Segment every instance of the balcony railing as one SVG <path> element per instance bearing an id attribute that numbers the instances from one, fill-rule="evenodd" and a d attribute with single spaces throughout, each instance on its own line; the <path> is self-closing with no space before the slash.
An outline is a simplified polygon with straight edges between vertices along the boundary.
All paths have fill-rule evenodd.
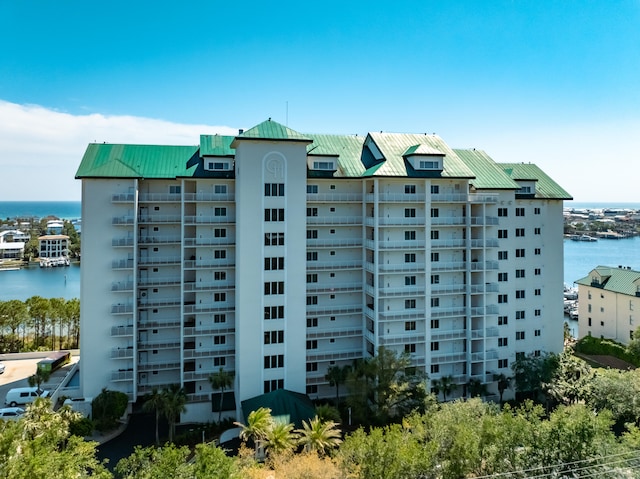
<path id="1" fill-rule="evenodd" d="M 363 222 L 362 216 L 341 216 L 324 215 L 320 216 L 307 216 L 306 221 L 307 225 L 361 225 Z"/>
<path id="2" fill-rule="evenodd" d="M 348 261 L 307 261 L 306 265 L 306 269 L 310 271 L 315 270 L 347 269 L 358 269 L 362 267 L 362 260 L 352 260 Z"/>
<path id="3" fill-rule="evenodd" d="M 221 216 L 184 216 L 184 225 L 210 224 L 230 224 L 235 223 L 235 216 L 231 215 Z"/>
<path id="4" fill-rule="evenodd" d="M 178 236 L 143 236 L 138 238 L 138 244 L 163 244 L 180 243 L 182 239 Z"/>
<path id="5" fill-rule="evenodd" d="M 150 224 L 155 223 L 181 223 L 182 219 L 181 215 L 160 215 L 151 214 L 147 215 L 143 215 L 138 218 L 138 223 Z"/>
<path id="6" fill-rule="evenodd" d="M 135 199 L 135 195 L 133 193 L 130 193 L 126 194 L 113 194 L 111 200 L 114 203 L 133 203 Z"/>
<path id="7" fill-rule="evenodd" d="M 307 239 L 306 244 L 308 248 L 330 248 L 353 247 L 361 247 L 364 241 L 360 238 L 355 238 L 341 239 L 335 238 L 337 239 Z"/>
<path id="8" fill-rule="evenodd" d="M 185 202 L 231 202 L 235 201 L 235 195 L 232 193 L 221 194 L 200 192 L 198 193 L 185 193 L 184 198 Z"/>
<path id="9" fill-rule="evenodd" d="M 163 202 L 172 202 L 177 203 L 181 202 L 181 193 L 139 193 L 139 202 L 150 202 L 154 203 Z"/>
<path id="10" fill-rule="evenodd" d="M 111 336 L 114 337 L 121 337 L 132 336 L 133 334 L 133 327 L 134 326 L 131 325 L 127 326 L 113 326 L 111 329 Z"/>
<path id="11" fill-rule="evenodd" d="M 336 202 L 355 202 L 360 203 L 362 200 L 362 193 L 331 193 L 327 194 L 317 193 L 307 193 L 307 202 L 313 203 L 314 202 L 325 202 L 329 203 Z"/>
<path id="12" fill-rule="evenodd" d="M 139 265 L 159 265 L 180 264 L 182 260 L 181 260 L 180 256 L 160 256 L 148 255 L 150 256 L 141 257 L 137 260 Z"/>

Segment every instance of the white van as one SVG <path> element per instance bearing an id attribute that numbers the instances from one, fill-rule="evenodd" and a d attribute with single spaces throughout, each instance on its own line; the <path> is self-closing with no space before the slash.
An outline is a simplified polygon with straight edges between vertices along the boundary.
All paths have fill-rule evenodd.
<path id="1" fill-rule="evenodd" d="M 49 391 L 45 391 L 36 387 L 25 387 L 23 388 L 16 388 L 8 390 L 5 400 L 5 405 L 13 407 L 20 405 L 23 405 L 31 403 L 38 397 L 46 397 L 49 395 Z"/>

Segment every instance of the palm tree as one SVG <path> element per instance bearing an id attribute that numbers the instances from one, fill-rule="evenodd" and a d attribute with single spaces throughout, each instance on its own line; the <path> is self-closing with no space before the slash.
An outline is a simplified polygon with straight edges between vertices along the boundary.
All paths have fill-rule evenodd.
<path id="1" fill-rule="evenodd" d="M 176 384 L 172 385 L 162 393 L 163 399 L 162 409 L 166 419 L 167 419 L 169 426 L 169 442 L 172 442 L 175 434 L 175 426 L 180 414 L 186 412 L 186 406 L 187 398 L 186 393 L 183 388 Z"/>
<path id="2" fill-rule="evenodd" d="M 152 393 L 148 395 L 142 407 L 145 412 L 155 412 L 155 436 L 156 444 L 159 445 L 160 444 L 159 437 L 159 417 L 164 405 L 164 396 L 157 388 L 153 388 Z"/>
<path id="3" fill-rule="evenodd" d="M 336 407 L 339 403 L 339 385 L 345 383 L 351 370 L 350 366 L 347 365 L 343 367 L 337 366 L 330 367 L 327 371 L 327 374 L 325 375 L 325 379 L 328 380 L 331 387 L 336 386 Z"/>
<path id="4" fill-rule="evenodd" d="M 274 454 L 278 454 L 292 450 L 295 446 L 297 441 L 297 436 L 293 431 L 294 426 L 290 423 L 273 422 L 269 428 L 266 431 L 264 439 L 264 444 L 270 455 Z"/>
<path id="5" fill-rule="evenodd" d="M 433 390 L 436 395 L 441 392 L 443 396 L 443 402 L 446 402 L 448 394 L 452 393 L 457 388 L 457 384 L 455 384 L 453 376 L 449 375 L 450 376 L 445 376 L 437 380 L 432 381 L 432 386 Z"/>
<path id="6" fill-rule="evenodd" d="M 338 446 L 342 442 L 341 437 L 341 432 L 336 422 L 330 421 L 321 421 L 317 415 L 308 422 L 303 420 L 303 428 L 296 430 L 299 435 L 299 444 L 303 445 L 306 451 L 316 451 L 319 455 L 324 455 L 328 449 Z"/>
<path id="7" fill-rule="evenodd" d="M 503 395 L 506 390 L 511 387 L 512 378 L 507 377 L 506 375 L 501 373 L 501 374 L 494 375 L 494 380 L 497 381 L 497 385 L 499 394 L 499 399 L 501 405 L 503 401 Z"/>
<path id="8" fill-rule="evenodd" d="M 246 442 L 250 439 L 254 441 L 256 455 L 266 437 L 267 431 L 273 426 L 273 421 L 270 408 L 260 407 L 257 410 L 250 412 L 247 418 L 247 425 L 238 422 L 234 422 L 234 425 L 242 428 L 240 435 L 241 439 Z"/>
<path id="9" fill-rule="evenodd" d="M 486 395 L 487 391 L 487 386 L 477 379 L 470 379 L 467 385 L 467 390 L 469 397 L 478 397 Z"/>
<path id="10" fill-rule="evenodd" d="M 219 371 L 213 374 L 209 377 L 209 381 L 213 389 L 220 389 L 220 395 L 219 414 L 218 423 L 222 422 L 221 421 L 221 416 L 223 405 L 224 393 L 225 389 L 229 388 L 233 384 L 234 374 L 230 372 L 224 371 L 222 367 L 220 367 Z"/>
<path id="11" fill-rule="evenodd" d="M 50 371 L 46 371 L 41 369 L 37 367 L 35 372 L 32 376 L 28 377 L 28 382 L 31 387 L 37 386 L 38 390 L 41 388 L 41 384 L 49 380 L 51 373 Z"/>

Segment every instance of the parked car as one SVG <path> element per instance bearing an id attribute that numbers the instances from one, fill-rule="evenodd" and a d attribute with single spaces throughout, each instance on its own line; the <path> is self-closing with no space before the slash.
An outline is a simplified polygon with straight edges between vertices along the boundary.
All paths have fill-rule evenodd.
<path id="1" fill-rule="evenodd" d="M 0 374 L 3 374 L 5 371 L 5 366 L 1 361 L 0 363 Z"/>
<path id="2" fill-rule="evenodd" d="M 0 409 L 0 420 L 16 420 L 20 418 L 24 413 L 24 409 L 17 407 L 9 407 Z"/>
<path id="3" fill-rule="evenodd" d="M 5 405 L 12 407 L 31 403 L 38 397 L 49 397 L 49 391 L 45 391 L 36 387 L 24 387 L 22 388 L 16 388 L 8 390 L 5 400 Z"/>

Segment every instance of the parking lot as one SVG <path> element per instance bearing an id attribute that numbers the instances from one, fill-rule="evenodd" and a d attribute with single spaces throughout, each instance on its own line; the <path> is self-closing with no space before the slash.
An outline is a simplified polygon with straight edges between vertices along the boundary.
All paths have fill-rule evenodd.
<path id="1" fill-rule="evenodd" d="M 22 359 L 14 359 L 8 360 L 4 359 L 0 359 L 5 366 L 5 372 L 0 375 L 0 407 L 4 407 L 4 401 L 7 391 L 13 388 L 29 386 L 28 381 L 28 377 L 32 376 L 35 372 L 37 363 L 47 355 L 43 355 L 43 357 Z M 62 369 L 57 371 L 51 376 L 50 380 L 43 384 L 43 389 L 48 390 L 57 387 L 60 382 L 64 377 L 66 372 L 73 364 L 79 360 L 79 356 L 72 356 L 71 363 L 66 365 Z"/>

